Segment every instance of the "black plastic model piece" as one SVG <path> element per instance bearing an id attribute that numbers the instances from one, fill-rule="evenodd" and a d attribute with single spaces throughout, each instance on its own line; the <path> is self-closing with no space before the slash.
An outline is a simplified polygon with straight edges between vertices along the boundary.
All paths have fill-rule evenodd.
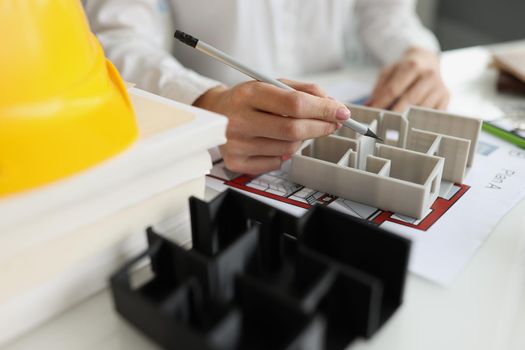
<path id="1" fill-rule="evenodd" d="M 190 198 L 193 249 L 187 250 L 162 237 L 151 229 L 147 230 L 149 249 L 131 261 L 110 279 L 116 311 L 165 349 L 219 350 L 226 349 L 242 350 L 257 349 L 291 350 L 344 349 L 357 337 L 369 338 L 383 325 L 400 305 L 402 300 L 410 247 L 410 242 L 366 222 L 322 206 L 313 207 L 300 219 L 235 191 L 227 190 L 209 203 L 194 198 Z M 149 258 L 153 275 L 147 282 L 137 286 L 132 284 L 132 269 Z"/>

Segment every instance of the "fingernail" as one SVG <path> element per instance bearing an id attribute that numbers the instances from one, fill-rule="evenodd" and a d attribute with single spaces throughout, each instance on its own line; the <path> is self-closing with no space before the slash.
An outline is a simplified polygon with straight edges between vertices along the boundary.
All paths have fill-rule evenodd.
<path id="1" fill-rule="evenodd" d="M 282 161 L 286 161 L 290 159 L 291 157 L 291 155 L 285 155 L 283 156 L 282 157 Z"/>
<path id="2" fill-rule="evenodd" d="M 337 130 L 342 129 L 340 128 L 344 125 L 340 123 L 337 123 L 337 127 L 336 128 Z"/>
<path id="3" fill-rule="evenodd" d="M 344 107 L 342 107 L 338 109 L 336 113 L 336 118 L 341 121 L 343 121 L 347 120 L 350 116 L 350 110 Z"/>

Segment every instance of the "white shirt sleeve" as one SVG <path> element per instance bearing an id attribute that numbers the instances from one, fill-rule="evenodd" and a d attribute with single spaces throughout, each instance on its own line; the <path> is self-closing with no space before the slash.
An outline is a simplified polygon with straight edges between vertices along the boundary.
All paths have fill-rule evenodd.
<path id="1" fill-rule="evenodd" d="M 171 54 L 170 40 L 175 40 L 171 31 L 173 27 L 171 9 L 166 0 L 87 0 L 85 8 L 90 22 L 91 28 L 103 45 L 106 55 L 115 65 L 125 80 L 136 84 L 140 88 L 165 97 L 173 99 L 186 104 L 192 104 L 198 97 L 211 88 L 222 84 L 202 76 L 193 71 L 182 66 Z"/>
<path id="2" fill-rule="evenodd" d="M 415 4 L 414 0 L 356 0 L 356 19 L 358 22 L 358 34 L 365 48 L 375 57 L 385 64 L 390 64 L 401 58 L 404 52 L 411 47 L 422 47 L 437 52 L 439 51 L 439 43 L 433 34 L 422 25 L 415 11 Z"/>

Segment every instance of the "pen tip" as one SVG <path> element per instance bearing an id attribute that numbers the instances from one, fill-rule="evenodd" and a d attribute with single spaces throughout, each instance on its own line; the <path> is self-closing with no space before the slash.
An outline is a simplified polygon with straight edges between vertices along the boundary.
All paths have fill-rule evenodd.
<path id="1" fill-rule="evenodd" d="M 381 141 L 379 142 L 384 142 L 384 140 L 376 135 L 372 130 L 368 129 L 365 135 L 366 136 L 368 136 L 376 139 L 377 140 Z"/>

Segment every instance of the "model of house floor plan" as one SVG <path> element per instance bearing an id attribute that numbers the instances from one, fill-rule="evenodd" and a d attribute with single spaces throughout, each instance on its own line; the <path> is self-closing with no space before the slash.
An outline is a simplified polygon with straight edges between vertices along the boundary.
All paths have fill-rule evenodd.
<path id="1" fill-rule="evenodd" d="M 441 186 L 451 186 L 455 183 L 462 184 L 468 168 L 472 166 L 482 122 L 478 119 L 427 109 L 412 107 L 403 114 L 359 106 L 349 105 L 353 119 L 369 126 L 372 131 L 385 140 L 384 144 L 377 143 L 374 139 L 360 135 L 348 128 L 342 128 L 334 134 L 305 142 L 299 150 L 293 155 L 290 176 L 291 180 L 304 186 L 372 206 L 417 218 L 421 218 L 437 198 Z"/>

